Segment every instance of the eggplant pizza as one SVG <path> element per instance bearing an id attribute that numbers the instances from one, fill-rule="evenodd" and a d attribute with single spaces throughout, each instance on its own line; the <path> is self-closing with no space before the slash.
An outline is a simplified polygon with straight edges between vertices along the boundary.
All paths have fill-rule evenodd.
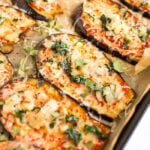
<path id="1" fill-rule="evenodd" d="M 60 95 L 51 85 L 42 80 L 30 79 L 26 79 L 20 80 L 15 80 L 0 90 L 0 99 L 3 104 L 1 111 L 1 116 L 0 118 L 6 130 L 12 135 L 13 139 L 19 142 L 22 142 L 32 147 L 36 147 L 38 149 L 48 150 L 52 150 L 57 149 L 57 150 L 68 149 L 73 149 L 75 148 L 79 150 L 83 149 L 86 150 L 93 150 L 97 149 L 101 150 L 104 145 L 106 140 L 109 133 L 109 129 L 102 124 L 94 120 L 90 119 L 85 111 L 76 103 L 71 99 L 64 95 Z"/>
<path id="2" fill-rule="evenodd" d="M 13 45 L 19 41 L 20 37 L 23 33 L 29 29 L 34 26 L 35 22 L 31 18 L 27 16 L 23 13 L 9 6 L 4 6 L 0 5 L 0 51 L 4 53 L 8 53 L 12 51 L 13 49 Z"/>
<path id="3" fill-rule="evenodd" d="M 47 38 L 38 45 L 37 48 L 39 51 L 37 58 L 37 66 L 39 71 L 44 78 L 45 79 L 51 82 L 65 93 L 72 97 L 80 103 L 95 110 L 100 114 L 106 115 L 111 118 L 116 118 L 119 114 L 127 105 L 134 97 L 134 93 L 124 80 L 114 71 L 108 59 L 104 56 L 105 55 L 90 43 L 74 35 L 60 34 L 54 34 Z"/>
<path id="4" fill-rule="evenodd" d="M 86 0 L 75 15 L 76 21 L 75 23 L 76 31 L 80 34 L 89 39 L 97 46 L 107 52 L 112 53 L 112 54 L 121 58 L 133 64 L 135 64 L 140 61 L 145 51 L 146 50 L 150 50 L 150 28 L 148 27 L 148 23 L 145 22 L 141 17 L 134 14 L 126 8 L 110 0 Z"/>
<path id="5" fill-rule="evenodd" d="M 61 7 L 60 1 L 58 0 L 21 0 L 24 1 L 37 13 L 49 19 L 53 19 L 56 15 L 64 13 L 63 12 L 63 11 Z M 11 0 L 13 1 L 15 0 Z M 19 4 L 19 1 L 18 2 Z"/>
<path id="6" fill-rule="evenodd" d="M 7 56 L 4 56 L 1 52 L 0 54 L 0 88 L 13 78 L 13 69 L 12 65 L 11 65 L 6 57 Z"/>
<path id="7" fill-rule="evenodd" d="M 144 14 L 150 18 L 150 0 L 121 0 L 121 1 L 131 8 L 133 8 L 135 10 L 142 10 L 140 11 L 144 12 Z"/>

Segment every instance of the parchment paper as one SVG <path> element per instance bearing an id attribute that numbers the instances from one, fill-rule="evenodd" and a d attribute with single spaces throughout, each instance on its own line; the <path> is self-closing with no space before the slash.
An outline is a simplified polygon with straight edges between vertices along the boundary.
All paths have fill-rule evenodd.
<path id="1" fill-rule="evenodd" d="M 136 94 L 136 97 L 126 110 L 122 113 L 118 119 L 118 120 L 114 121 L 111 134 L 105 149 L 112 150 L 121 132 L 134 113 L 135 110 L 137 105 L 142 99 L 145 94 L 150 88 L 150 66 L 150 54 L 150 50 L 146 51 L 143 57 L 139 63 L 135 66 L 133 66 L 119 59 L 119 60 L 120 61 L 124 71 L 125 72 L 121 74 L 125 80 L 134 90 Z M 79 5 L 84 1 L 82 0 L 77 0 L 73 1 L 69 0 L 63 0 L 65 1 L 60 0 L 61 6 L 62 6 L 64 10 L 64 14 L 56 18 L 58 27 L 48 27 L 48 24 L 44 22 L 39 21 L 38 20 L 37 25 L 34 29 L 34 31 L 28 31 L 25 36 L 24 39 L 14 46 L 14 51 L 11 53 L 7 55 L 9 59 L 13 65 L 15 69 L 16 75 L 14 78 L 19 76 L 18 71 L 19 66 L 20 68 L 20 62 L 28 55 L 24 52 L 23 48 L 32 48 L 40 41 L 49 34 L 61 32 L 64 33 L 71 33 L 76 34 L 74 31 L 74 27 L 71 18 L 72 13 L 76 8 Z M 29 67 L 29 70 L 27 71 L 27 75 L 36 77 L 37 75 L 36 69 L 34 61 L 34 58 L 30 57 L 27 64 L 25 65 Z M 113 60 L 118 60 L 118 58 L 113 57 L 109 55 L 109 57 Z M 0 5 L 2 2 L 2 4 L 7 1 L 8 3 L 8 0 L 0 0 Z"/>

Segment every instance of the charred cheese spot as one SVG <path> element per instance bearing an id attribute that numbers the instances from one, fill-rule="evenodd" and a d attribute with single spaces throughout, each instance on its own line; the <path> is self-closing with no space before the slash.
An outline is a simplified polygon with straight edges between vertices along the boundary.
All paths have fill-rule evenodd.
<path id="1" fill-rule="evenodd" d="M 100 123 L 93 120 L 89 118 L 88 114 L 78 105 L 73 101 L 66 96 L 60 95 L 52 86 L 45 82 L 39 87 L 39 81 L 35 79 L 25 79 L 21 81 L 16 80 L 4 87 L 0 92 L 0 99 L 4 102 L 3 106 L 1 110 L 1 120 L 4 126 L 11 135 L 13 136 L 14 140 L 18 140 L 28 144 L 28 146 L 34 146 L 40 149 L 57 149 L 58 146 L 61 149 L 68 149 L 72 147 L 77 148 L 85 149 L 86 147 L 85 142 L 92 141 L 93 147 L 101 142 L 105 144 L 105 139 L 98 137 L 93 133 L 89 133 L 85 132 L 84 127 L 87 125 L 91 126 L 95 126 L 98 132 L 104 136 L 108 136 L 109 129 Z"/>
<path id="2" fill-rule="evenodd" d="M 35 22 L 23 13 L 20 12 L 11 7 L 8 6 L 4 6 L 0 5 L 0 51 L 4 53 L 7 53 L 12 51 L 13 50 L 12 46 L 19 41 L 19 36 L 29 29 L 30 28 L 34 26 Z"/>
<path id="3" fill-rule="evenodd" d="M 0 88 L 4 85 L 9 81 L 12 79 L 13 75 L 13 69 L 11 65 L 8 61 L 6 57 L 1 53 L 0 54 Z"/>
<path id="4" fill-rule="evenodd" d="M 51 19 L 55 17 L 56 15 L 61 14 L 63 13 L 60 2 L 58 1 L 60 0 L 44 0 L 32 1 L 28 1 L 26 0 L 31 8 L 35 10 L 35 11 L 41 15 L 42 15 L 48 18 L 49 19 Z"/>
<path id="5" fill-rule="evenodd" d="M 123 80 L 113 69 L 109 61 L 102 52 L 101 52 L 89 42 L 82 40 L 76 36 L 64 34 L 60 34 L 58 35 L 54 35 L 44 40 L 42 44 L 42 48 L 39 48 L 39 51 L 37 59 L 37 64 L 39 71 L 43 77 L 51 82 L 59 88 L 65 93 L 69 95 L 75 99 L 82 104 L 96 110 L 99 114 L 103 114 L 112 118 L 116 118 L 119 114 L 126 106 L 132 99 L 134 95 L 131 89 Z M 67 52 L 65 56 L 62 53 L 67 46 Z"/>

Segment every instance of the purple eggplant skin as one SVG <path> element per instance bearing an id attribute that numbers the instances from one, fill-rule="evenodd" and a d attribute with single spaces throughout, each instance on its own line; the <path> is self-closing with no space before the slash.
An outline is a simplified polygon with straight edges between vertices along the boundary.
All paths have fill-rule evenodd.
<path id="1" fill-rule="evenodd" d="M 120 0 L 120 2 L 127 6 L 130 10 L 131 9 L 136 12 L 142 12 L 144 18 L 145 17 L 150 19 L 150 12 L 146 12 L 145 10 L 145 12 L 140 9 L 140 8 L 130 4 L 127 2 L 125 1 L 127 0 Z"/>
<path id="2" fill-rule="evenodd" d="M 109 53 L 113 55 L 114 56 L 118 57 L 127 62 L 133 65 L 136 65 L 137 63 L 138 62 L 125 56 L 123 56 L 118 52 L 114 50 L 113 50 L 105 44 L 103 43 L 101 43 L 92 36 L 88 36 L 86 31 L 83 25 L 83 22 L 80 17 L 81 17 L 83 8 L 83 4 L 77 8 L 72 16 L 73 22 L 74 22 L 75 30 L 78 34 L 87 39 L 93 44 L 101 50 L 107 53 Z"/>
<path id="3" fill-rule="evenodd" d="M 45 17 L 39 14 L 32 9 L 25 0 L 11 0 L 12 4 L 16 6 L 17 6 L 17 8 L 25 13 L 33 18 L 33 19 L 38 20 L 44 21 L 48 21 L 48 18 Z"/>

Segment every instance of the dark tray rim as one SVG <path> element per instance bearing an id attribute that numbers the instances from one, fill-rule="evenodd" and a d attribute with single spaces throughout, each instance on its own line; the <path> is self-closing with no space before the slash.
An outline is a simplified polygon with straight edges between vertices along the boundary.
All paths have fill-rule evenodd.
<path id="1" fill-rule="evenodd" d="M 135 129 L 136 129 L 137 126 L 139 121 L 140 121 L 145 111 L 149 105 L 150 103 L 150 89 L 144 97 L 143 97 L 142 101 L 138 104 L 135 112 L 128 123 L 127 124 L 123 130 L 119 137 L 119 139 L 115 145 L 114 149 L 116 150 L 120 150 L 124 148 L 125 145 L 130 138 L 130 137 Z"/>

